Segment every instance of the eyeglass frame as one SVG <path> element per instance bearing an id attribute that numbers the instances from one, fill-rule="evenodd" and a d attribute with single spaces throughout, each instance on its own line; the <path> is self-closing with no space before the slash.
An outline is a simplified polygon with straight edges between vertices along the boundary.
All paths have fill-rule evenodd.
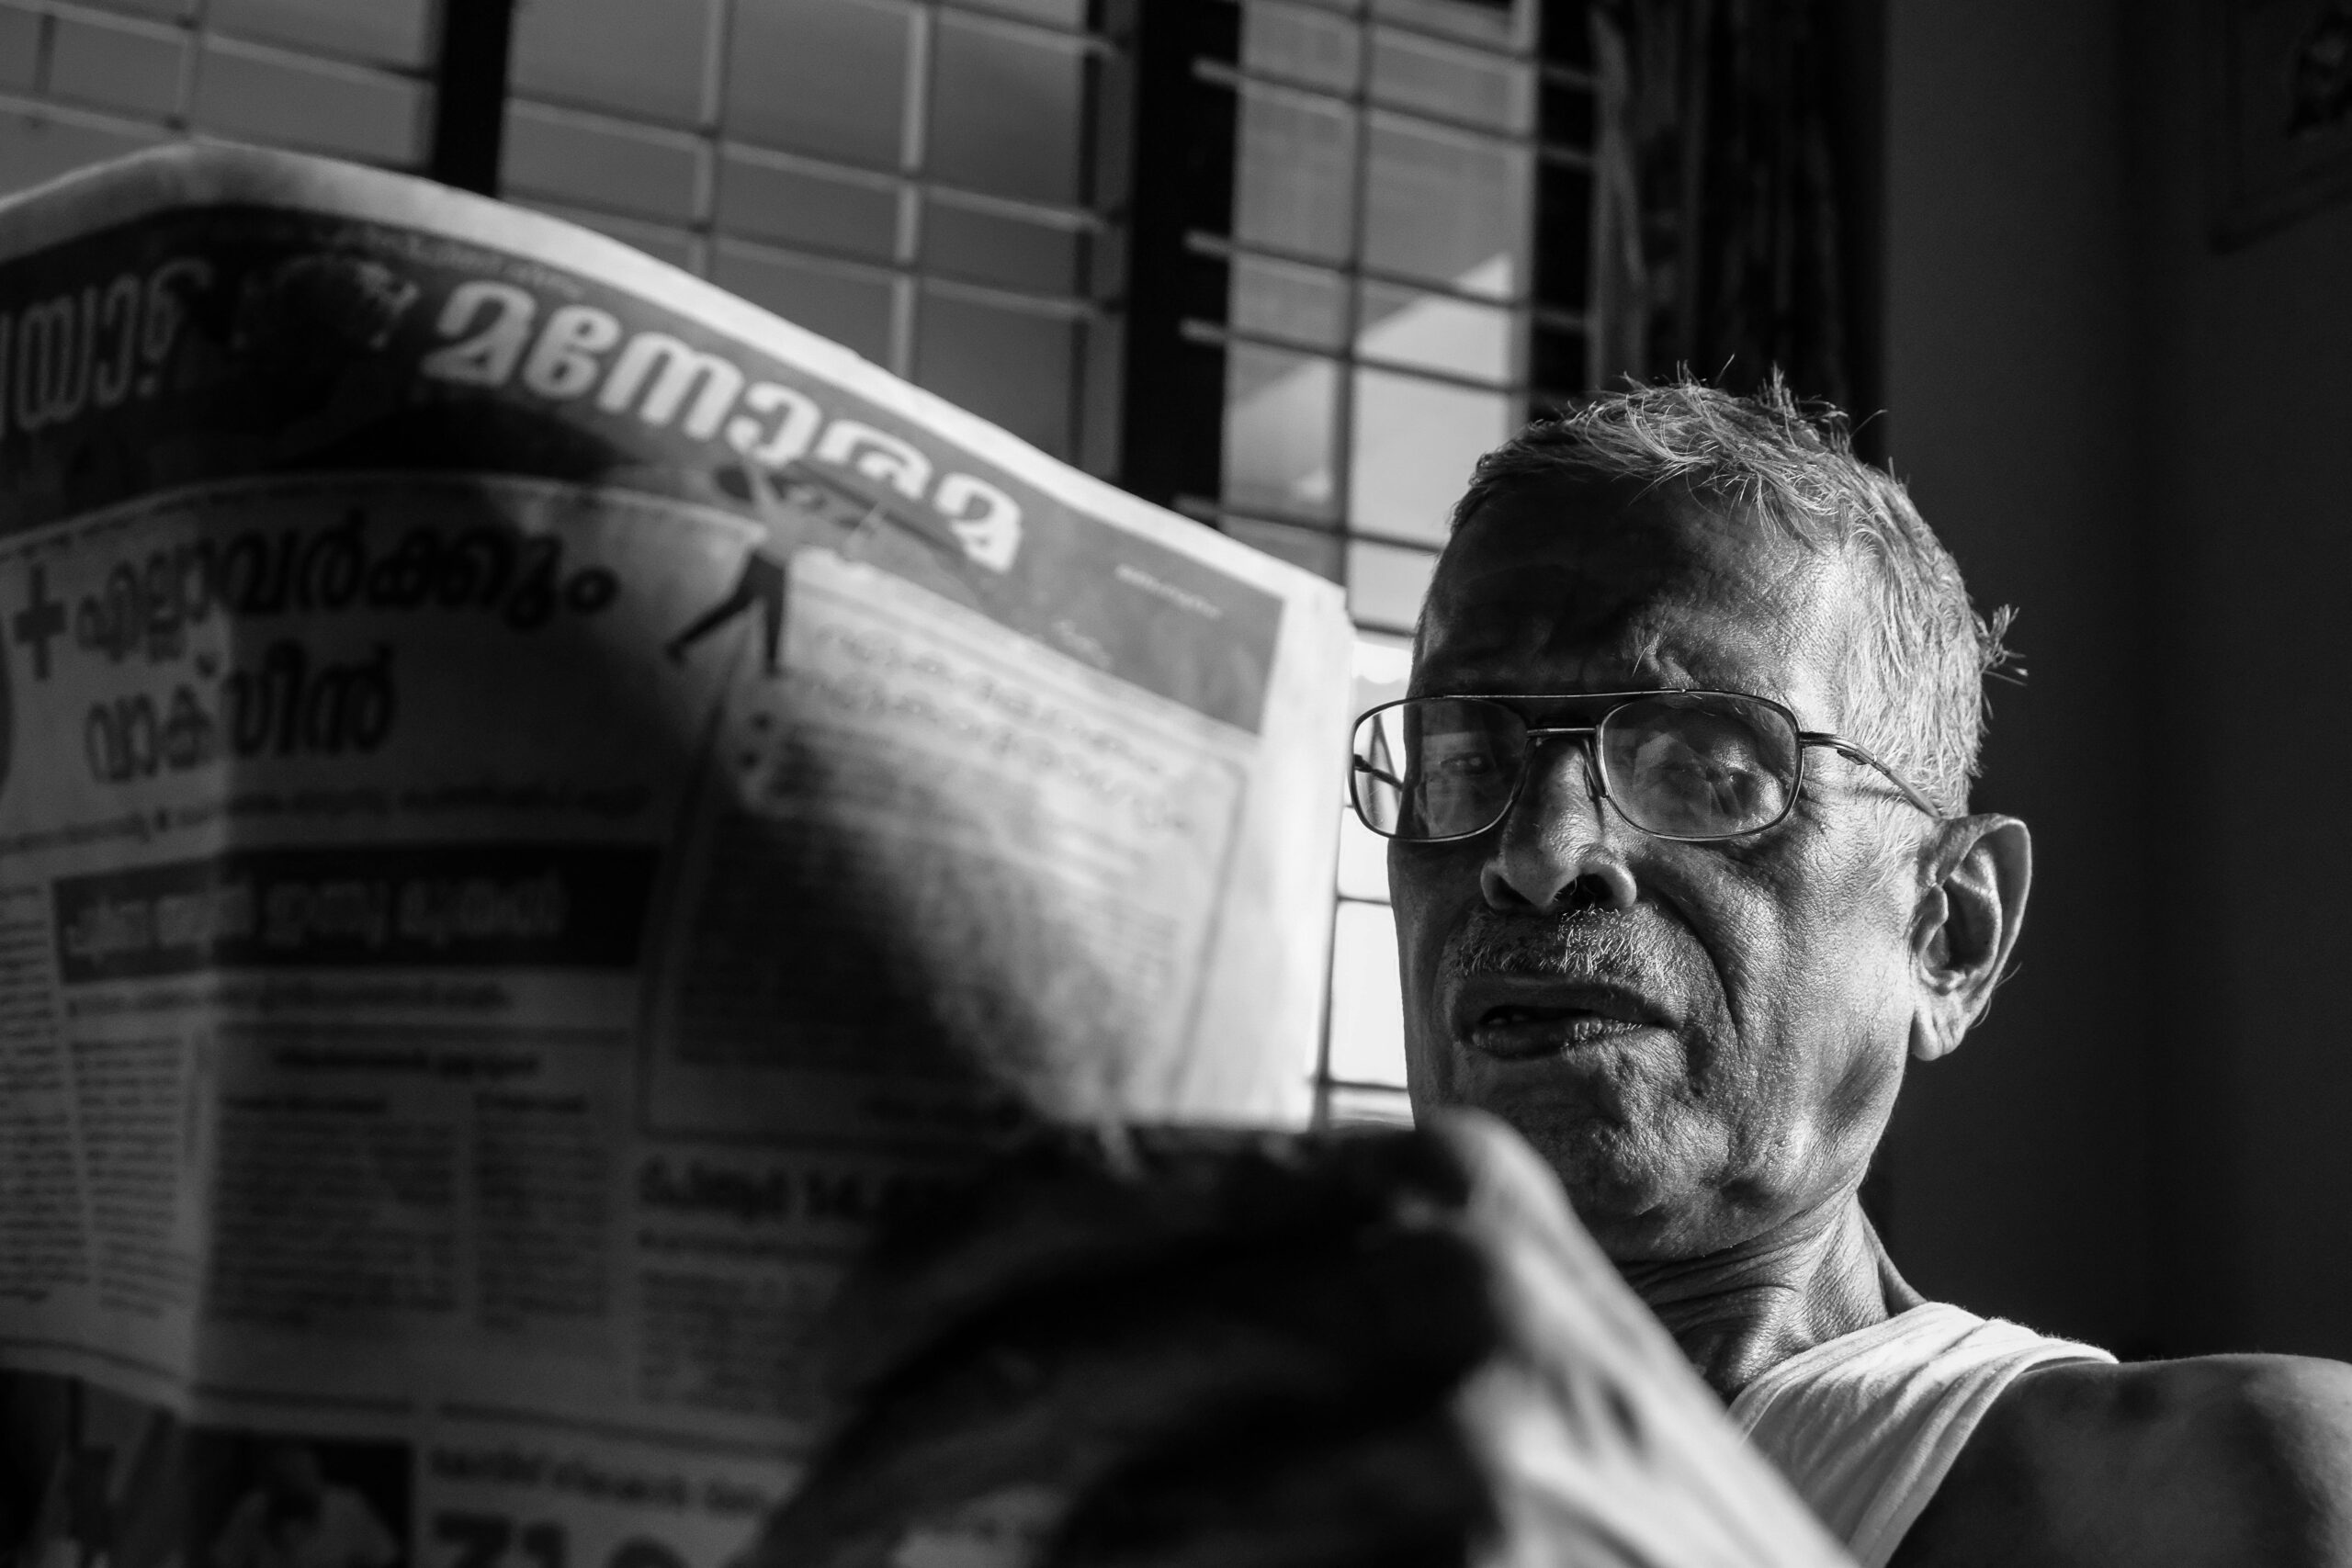
<path id="1" fill-rule="evenodd" d="M 1539 743 L 1555 737 L 1579 736 L 1599 799 L 1608 801 L 1631 828 L 1656 838 L 1675 842 L 1713 843 L 1749 837 L 1779 826 L 1793 812 L 1805 783 L 1805 753 L 1810 749 L 1826 749 L 1871 767 L 1885 778 L 1912 805 L 1938 822 L 1952 820 L 1890 765 L 1858 743 L 1833 732 L 1805 729 L 1791 708 L 1773 699 L 1748 693 L 1697 688 L 1664 688 L 1626 692 L 1582 694 L 1428 694 L 1394 699 L 1359 714 L 1351 728 L 1350 805 L 1367 829 L 1384 840 L 1416 844 L 1456 843 L 1488 833 L 1509 818 L 1525 787 Z M 1781 809 L 1767 822 L 1728 833 L 1697 837 L 1659 832 L 1634 821 L 1611 789 L 1607 763 L 1598 742 L 1599 732 L 1616 713 L 1640 700 L 1673 696 L 1728 697 L 1759 705 L 1783 716 L 1797 742 L 1795 773 Z M 1519 720 L 1530 743 L 1510 790 L 1494 817 L 1476 829 L 1441 837 L 1404 838 L 1375 827 L 1358 793 L 1358 774 L 1374 771 L 1354 751 L 1352 738 L 1374 716 L 1391 709 L 1430 701 L 1482 702 L 1501 707 Z M 1613 702 L 1592 724 L 1578 726 L 1532 726 L 1515 705 L 1530 702 Z M 1387 781 L 1402 791 L 1403 780 L 1391 779 Z"/>

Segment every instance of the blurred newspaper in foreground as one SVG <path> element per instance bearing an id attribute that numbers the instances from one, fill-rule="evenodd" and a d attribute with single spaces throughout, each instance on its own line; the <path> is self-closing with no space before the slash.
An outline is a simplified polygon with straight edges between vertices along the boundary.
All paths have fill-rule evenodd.
<path id="1" fill-rule="evenodd" d="M 869 1225 L 970 1164 L 994 1126 L 1028 1115 L 1272 1125 L 1301 1122 L 1321 998 L 1350 634 L 1336 589 L 1089 479 L 811 334 L 594 233 L 417 181 L 290 155 L 182 147 L 114 164 L 0 207 L 0 1552 L 44 1568 L 716 1567 L 786 1487 L 819 1414 L 806 1332 Z"/>

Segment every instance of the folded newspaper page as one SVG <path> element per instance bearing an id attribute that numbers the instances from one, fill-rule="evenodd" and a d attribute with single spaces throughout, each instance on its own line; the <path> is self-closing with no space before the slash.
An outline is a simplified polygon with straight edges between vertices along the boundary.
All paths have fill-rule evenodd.
<path id="1" fill-rule="evenodd" d="M 0 207 L 0 1545 L 28 1568 L 718 1568 L 790 1486 L 820 1414 L 808 1329 L 874 1224 L 966 1169 L 999 1127 L 1032 1117 L 1279 1125 L 1301 1120 L 1322 989 L 1350 634 L 1337 590 L 1069 468 L 829 343 L 596 234 L 417 181 L 290 155 L 183 147 L 110 164 Z"/>

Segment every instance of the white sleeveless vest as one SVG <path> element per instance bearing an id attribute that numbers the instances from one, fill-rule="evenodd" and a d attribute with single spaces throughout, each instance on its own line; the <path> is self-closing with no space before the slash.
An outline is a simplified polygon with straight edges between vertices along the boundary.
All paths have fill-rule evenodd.
<path id="1" fill-rule="evenodd" d="M 2114 1360 L 2101 1349 L 2039 1335 L 2010 1322 L 1985 1319 L 1949 1304 L 1928 1303 L 1798 1354 L 1769 1371 L 1742 1391 L 1729 1407 L 1732 1420 L 1785 1476 L 1834 1535 L 1844 1540 L 1864 1568 L 1882 1568 L 1931 1497 L 1996 1397 L 2021 1373 L 2051 1363 Z"/>

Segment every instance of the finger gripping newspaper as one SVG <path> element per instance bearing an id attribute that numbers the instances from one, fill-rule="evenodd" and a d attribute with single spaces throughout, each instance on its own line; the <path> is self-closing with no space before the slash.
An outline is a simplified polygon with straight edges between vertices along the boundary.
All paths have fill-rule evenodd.
<path id="1" fill-rule="evenodd" d="M 181 147 L 112 164 L 0 206 L 0 1549 L 38 1568 L 719 1568 L 789 1488 L 823 1411 L 808 1331 L 876 1221 L 960 1177 L 1001 1126 L 1026 1118 L 1299 1123 L 1322 998 L 1350 636 L 1337 589 L 1091 479 L 806 332 L 594 233 L 414 180 L 283 154 Z"/>

